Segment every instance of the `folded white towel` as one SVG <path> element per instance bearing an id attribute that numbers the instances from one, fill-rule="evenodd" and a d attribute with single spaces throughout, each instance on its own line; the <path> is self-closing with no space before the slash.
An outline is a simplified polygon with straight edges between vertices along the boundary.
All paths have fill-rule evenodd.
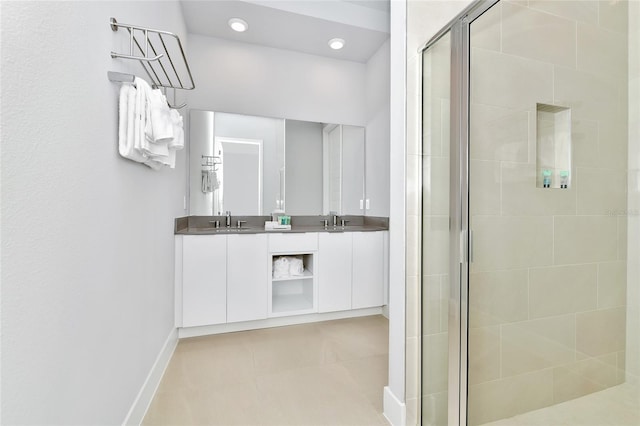
<path id="1" fill-rule="evenodd" d="M 176 168 L 175 167 L 176 161 L 176 153 L 174 149 L 169 148 L 168 162 L 169 162 L 168 166 L 172 169 Z"/>
<path id="2" fill-rule="evenodd" d="M 166 98 L 158 88 L 153 90 L 149 90 L 148 97 L 150 112 L 150 120 L 149 125 L 150 129 L 146 132 L 154 143 L 170 142 L 174 137 L 174 128 L 170 110 Z"/>
<path id="3" fill-rule="evenodd" d="M 209 193 L 219 189 L 219 181 L 217 176 L 217 172 L 213 170 L 202 170 L 202 183 L 201 188 L 203 193 Z"/>
<path id="4" fill-rule="evenodd" d="M 159 143 L 153 143 L 149 135 L 152 131 L 152 121 L 151 117 L 152 113 L 151 105 L 149 99 L 153 91 L 146 81 L 139 78 L 135 79 L 138 95 L 136 99 L 136 112 L 137 118 L 135 131 L 137 136 L 135 140 L 135 146 L 139 153 L 163 165 L 169 165 L 169 159 L 168 146 L 166 140 Z"/>
<path id="5" fill-rule="evenodd" d="M 146 158 L 140 154 L 133 148 L 134 140 L 135 107 L 136 95 L 136 89 L 129 85 L 123 84 L 120 90 L 119 107 L 119 152 L 121 156 L 138 162 L 145 162 Z"/>
<path id="6" fill-rule="evenodd" d="M 171 121 L 173 126 L 173 133 L 174 137 L 169 143 L 169 148 L 177 150 L 184 148 L 184 140 L 183 119 L 179 112 L 173 108 L 170 112 Z"/>
<path id="7" fill-rule="evenodd" d="M 211 174 L 210 172 L 206 170 L 202 170 L 201 175 L 201 190 L 203 193 L 207 193 L 212 192 Z"/>
<path id="8" fill-rule="evenodd" d="M 149 85 L 143 80 L 137 77 L 135 78 L 136 92 L 135 104 L 134 115 L 135 113 L 134 122 L 134 149 L 144 156 L 143 145 L 145 138 L 146 112 L 146 92 Z"/>
<path id="9" fill-rule="evenodd" d="M 156 171 L 160 170 L 162 167 L 164 165 L 158 162 L 153 159 L 148 159 L 144 164 Z"/>
<path id="10" fill-rule="evenodd" d="M 145 80 L 136 77 L 134 81 L 135 87 L 125 84 L 121 87 L 119 103 L 119 116 L 118 149 L 121 156 L 147 165 L 155 170 L 159 170 L 163 165 L 175 169 L 176 159 L 175 151 L 184 147 L 184 133 L 182 125 L 182 118 L 178 112 L 170 110 L 163 94 L 158 90 L 153 90 Z"/>

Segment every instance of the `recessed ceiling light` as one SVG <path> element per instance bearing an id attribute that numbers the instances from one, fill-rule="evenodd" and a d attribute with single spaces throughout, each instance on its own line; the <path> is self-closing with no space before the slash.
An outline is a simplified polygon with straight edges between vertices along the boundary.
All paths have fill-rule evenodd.
<path id="1" fill-rule="evenodd" d="M 345 40 L 344 40 L 340 38 L 334 38 L 330 40 L 329 40 L 328 44 L 331 49 L 338 50 L 343 48 L 345 44 Z"/>
<path id="2" fill-rule="evenodd" d="M 228 22 L 229 26 L 235 31 L 239 32 L 243 32 L 247 30 L 248 26 L 247 22 L 242 19 L 238 18 L 231 18 Z"/>

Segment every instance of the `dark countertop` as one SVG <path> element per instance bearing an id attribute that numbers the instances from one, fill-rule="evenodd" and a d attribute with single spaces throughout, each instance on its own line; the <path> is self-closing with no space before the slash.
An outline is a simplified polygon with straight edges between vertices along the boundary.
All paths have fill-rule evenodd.
<path id="1" fill-rule="evenodd" d="M 291 230 L 278 229 L 264 230 L 264 222 L 271 219 L 267 216 L 232 216 L 230 228 L 225 227 L 225 216 L 190 216 L 175 219 L 175 235 L 219 235 L 242 234 L 282 233 L 337 232 L 368 232 L 388 230 L 388 218 L 384 217 L 356 216 L 340 216 L 349 222 L 343 227 L 330 225 L 325 228 L 321 222 L 325 219 L 329 220 L 329 216 L 291 216 Z M 216 228 L 209 222 L 220 220 L 221 228 Z M 239 230 L 236 226 L 237 220 L 246 221 Z"/>

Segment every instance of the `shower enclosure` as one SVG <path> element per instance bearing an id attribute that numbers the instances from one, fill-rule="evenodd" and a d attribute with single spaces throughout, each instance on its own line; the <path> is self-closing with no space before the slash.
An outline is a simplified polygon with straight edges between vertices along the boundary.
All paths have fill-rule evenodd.
<path id="1" fill-rule="evenodd" d="M 423 47 L 423 104 L 422 423 L 426 425 L 537 424 L 640 424 L 640 398 L 637 389 L 640 372 L 640 290 L 639 161 L 640 71 L 638 67 L 640 2 L 615 0 L 595 1 L 487 1 L 476 1 Z"/>

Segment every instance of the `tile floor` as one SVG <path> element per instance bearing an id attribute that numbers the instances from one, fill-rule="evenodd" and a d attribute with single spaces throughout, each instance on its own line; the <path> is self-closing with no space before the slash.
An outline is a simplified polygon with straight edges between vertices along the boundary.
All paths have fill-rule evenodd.
<path id="1" fill-rule="evenodd" d="M 635 426 L 640 425 L 640 387 L 629 384 L 623 384 L 559 404 L 519 415 L 514 417 L 484 424 L 483 426 Z"/>
<path id="2" fill-rule="evenodd" d="M 329 425 L 333 426 L 388 425 L 382 414 L 383 387 L 387 384 L 388 370 L 388 320 L 381 315 L 184 339 L 179 343 L 143 422 L 144 425 Z"/>

